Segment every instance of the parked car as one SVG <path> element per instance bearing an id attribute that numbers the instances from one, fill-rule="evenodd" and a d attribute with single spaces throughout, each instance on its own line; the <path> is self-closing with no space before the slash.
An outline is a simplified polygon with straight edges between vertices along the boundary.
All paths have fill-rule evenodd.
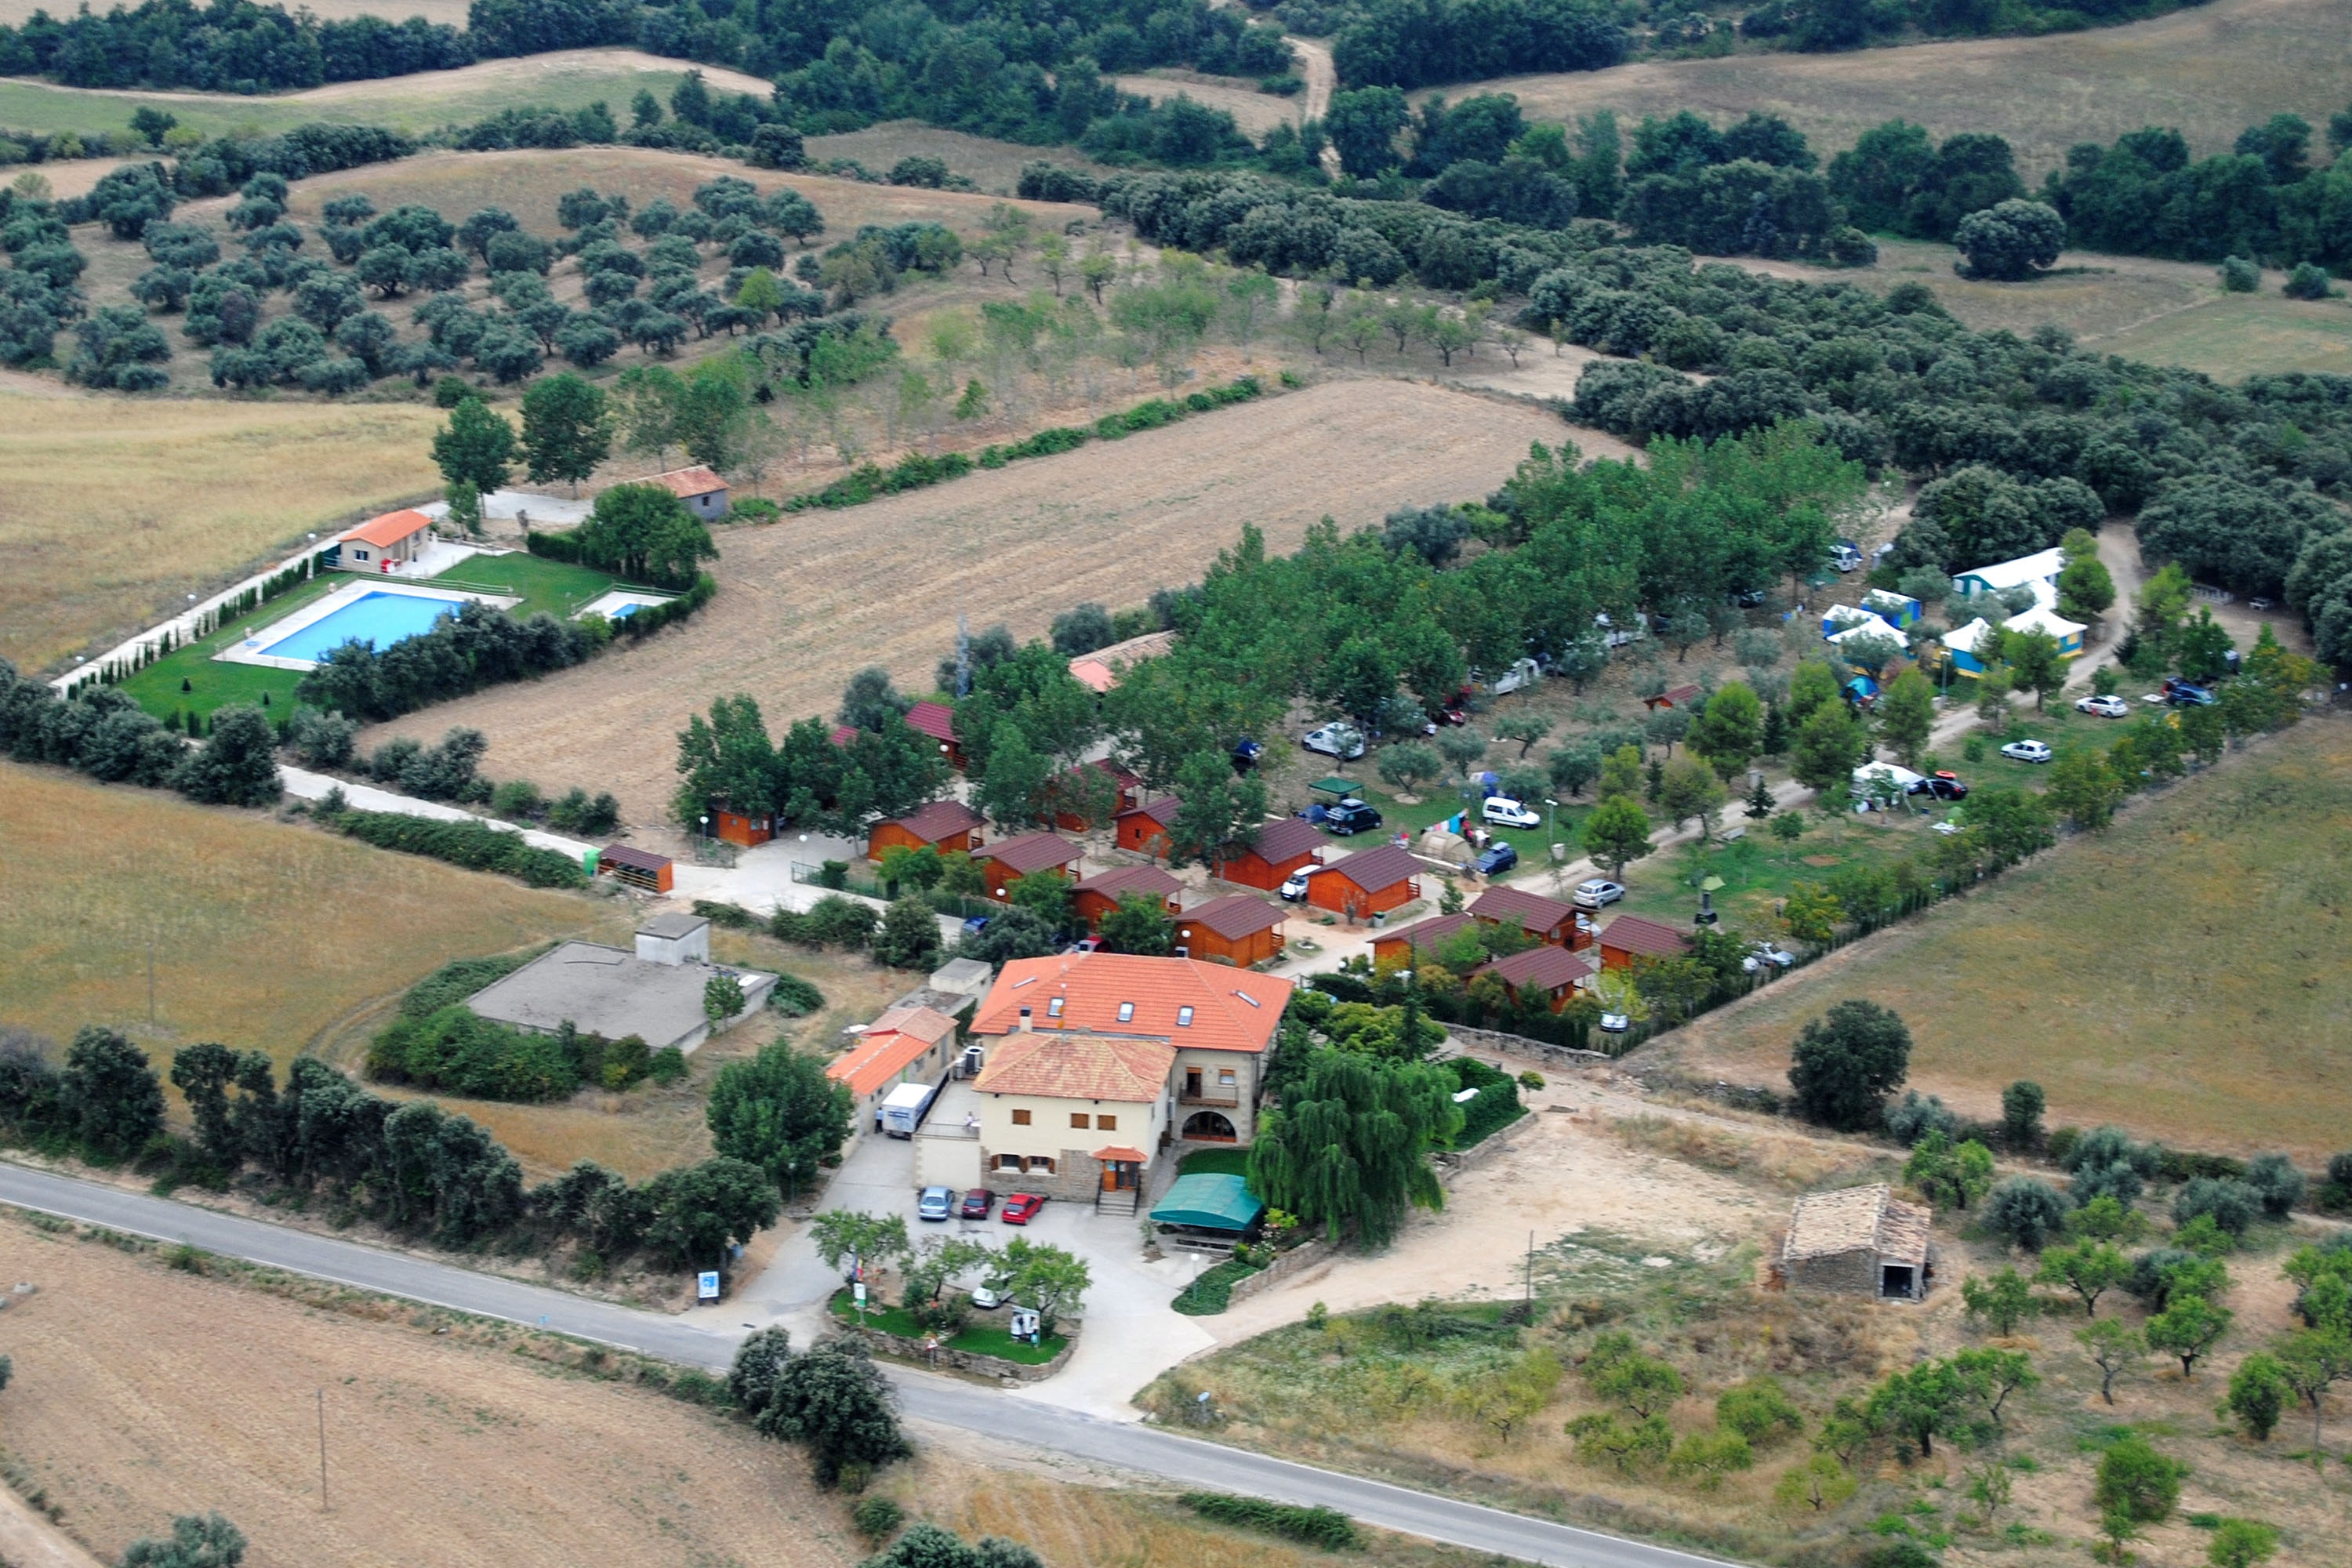
<path id="1" fill-rule="evenodd" d="M 1361 733 L 1349 725 L 1332 723 L 1310 731 L 1302 738 L 1302 745 L 1307 750 L 1345 761 L 1359 759 L 1365 753 L 1365 741 Z"/>
<path id="2" fill-rule="evenodd" d="M 2055 753 L 2046 743 L 2029 739 L 2009 742 L 2000 748 L 2000 754 L 2009 759 L 2030 763 L 2048 763 Z"/>
<path id="3" fill-rule="evenodd" d="M 1043 1207 L 1046 1200 L 1041 1195 L 1016 1192 L 1007 1198 L 1000 1213 L 1000 1218 L 1006 1224 L 1026 1226 Z"/>
<path id="4" fill-rule="evenodd" d="M 1517 828 L 1533 828 L 1542 826 L 1542 816 L 1520 802 L 1505 796 L 1486 796 L 1481 806 L 1481 818 L 1489 825 Z"/>
<path id="5" fill-rule="evenodd" d="M 1630 1028 L 1631 1019 L 1627 1014 L 1605 1012 L 1599 1016 L 1599 1026 L 1603 1032 L 1615 1034 L 1627 1032 Z"/>
<path id="6" fill-rule="evenodd" d="M 2119 719 L 2128 717 L 2130 710 L 2129 703 L 2119 696 L 2109 694 L 2096 694 L 2079 699 L 2074 705 L 2077 710 L 2093 716 Z"/>
<path id="7" fill-rule="evenodd" d="M 1622 899 L 1626 895 L 1623 886 L 1612 880 L 1596 879 L 1580 883 L 1572 892 L 1572 901 L 1577 906 L 1596 910 Z"/>
<path id="8" fill-rule="evenodd" d="M 1290 875 L 1279 888 L 1279 896 L 1282 900 L 1289 902 L 1302 901 L 1307 898 L 1308 889 L 1308 879 L 1307 873 L 1302 870 Z"/>
<path id="9" fill-rule="evenodd" d="M 959 1214 L 961 1218 L 984 1220 L 989 1217 L 994 1207 L 995 1195 L 991 1189 L 976 1188 L 966 1193 L 960 1207 Z"/>
<path id="10" fill-rule="evenodd" d="M 1516 867 L 1518 861 L 1517 850 L 1509 843 L 1495 843 L 1479 854 L 1472 864 L 1472 868 L 1479 876 L 1490 879 L 1504 874 Z"/>
<path id="11" fill-rule="evenodd" d="M 1381 814 L 1363 801 L 1350 797 L 1326 810 L 1321 824 L 1326 830 L 1339 836 L 1350 836 L 1361 832 L 1377 829 L 1382 826 Z"/>
<path id="12" fill-rule="evenodd" d="M 2218 700 L 2212 689 L 2179 677 L 2166 679 L 2162 689 L 2165 700 L 2176 706 L 2212 706 Z"/>
<path id="13" fill-rule="evenodd" d="M 962 932 L 968 936 L 976 936 L 984 931 L 992 917 L 974 916 L 966 919 L 962 923 Z"/>
<path id="14" fill-rule="evenodd" d="M 944 1221 L 950 1218 L 958 1196 L 951 1188 L 942 1185 L 923 1187 L 919 1198 L 918 1217 L 925 1221 Z"/>
<path id="15" fill-rule="evenodd" d="M 1863 562 L 1857 544 L 1851 540 L 1840 539 L 1832 545 L 1830 554 L 1830 563 L 1839 574 L 1847 574 L 1858 569 Z"/>
<path id="16" fill-rule="evenodd" d="M 1539 667 L 1532 658 L 1520 658 L 1493 679 L 1489 689 L 1496 696 L 1507 695 L 1536 683 L 1540 678 Z"/>
<path id="17" fill-rule="evenodd" d="M 1088 935 L 1072 943 L 1065 950 L 1066 956 L 1100 952 L 1105 942 L 1099 935 Z"/>
<path id="18" fill-rule="evenodd" d="M 1254 768 L 1263 756 L 1264 749 L 1262 744 L 1248 737 L 1244 737 L 1236 741 L 1231 751 L 1232 763 L 1236 773 L 1245 773 Z"/>
<path id="19" fill-rule="evenodd" d="M 2251 609 L 2260 612 L 2267 612 L 2274 606 L 2273 601 L 2265 596 L 2255 596 L 2247 601 Z"/>
<path id="20" fill-rule="evenodd" d="M 1969 787 L 1950 772 L 1939 772 L 1933 775 L 1920 779 L 1907 786 L 1907 794 L 1927 795 L 1939 800 L 1955 801 L 1965 799 Z"/>
<path id="21" fill-rule="evenodd" d="M 969 1292 L 969 1300 L 973 1308 L 983 1310 L 992 1310 L 1004 1304 L 1006 1298 L 998 1289 L 984 1284 L 974 1288 Z"/>
<path id="22" fill-rule="evenodd" d="M 1748 973 L 1757 973 L 1769 966 L 1784 969 L 1791 966 L 1795 962 L 1795 955 L 1768 941 L 1759 941 L 1750 944 L 1748 953 L 1743 960 L 1743 969 Z"/>

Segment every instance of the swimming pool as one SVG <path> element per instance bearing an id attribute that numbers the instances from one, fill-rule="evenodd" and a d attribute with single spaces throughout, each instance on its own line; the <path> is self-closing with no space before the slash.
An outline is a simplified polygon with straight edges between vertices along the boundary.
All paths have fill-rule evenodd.
<path id="1" fill-rule="evenodd" d="M 318 661 L 348 641 L 360 640 L 378 649 L 427 631 L 444 616 L 454 612 L 457 605 L 449 598 L 372 590 L 275 640 L 254 647 L 250 651 L 274 658 Z"/>

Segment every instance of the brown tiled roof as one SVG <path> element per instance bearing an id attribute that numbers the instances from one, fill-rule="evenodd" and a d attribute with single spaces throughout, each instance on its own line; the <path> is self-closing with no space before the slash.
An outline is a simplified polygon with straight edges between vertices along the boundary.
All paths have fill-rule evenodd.
<path id="1" fill-rule="evenodd" d="M 1622 914 L 1600 931 L 1600 945 L 1639 954 L 1664 957 L 1681 957 L 1690 946 L 1688 936 L 1677 929 L 1639 915 Z"/>
<path id="2" fill-rule="evenodd" d="M 1784 1263 L 1866 1250 L 1886 1259 L 1924 1267 L 1929 1240 L 1930 1216 L 1928 1210 L 1894 1198 L 1890 1188 L 1883 1184 L 1839 1190 L 1799 1198 L 1781 1252 Z"/>
<path id="3" fill-rule="evenodd" d="M 1394 942 L 1403 942 L 1413 952 L 1430 952 L 1460 931 L 1477 923 L 1467 910 L 1434 916 L 1395 930 L 1382 931 L 1374 938 L 1375 947 Z"/>
<path id="4" fill-rule="evenodd" d="M 708 467 L 698 465 L 653 476 L 636 482 L 662 487 L 682 500 L 728 489 L 727 482 Z"/>
<path id="5" fill-rule="evenodd" d="M 599 853 L 599 867 L 616 866 L 649 872 L 656 872 L 673 864 L 669 858 L 615 843 L 605 846 Z"/>
<path id="6" fill-rule="evenodd" d="M 1162 656 L 1172 648 L 1176 635 L 1171 631 L 1148 633 L 1069 659 L 1068 668 L 1072 677 L 1099 695 L 1115 687 L 1125 669 L 1142 659 Z"/>
<path id="7" fill-rule="evenodd" d="M 1654 697 L 1644 699 L 1645 706 L 1654 710 L 1659 706 L 1675 707 L 1687 706 L 1698 698 L 1702 689 L 1697 684 L 1684 684 L 1666 690 Z"/>
<path id="8" fill-rule="evenodd" d="M 1146 894 L 1163 900 L 1175 898 L 1182 889 L 1182 883 L 1158 866 L 1118 867 L 1076 882 L 1074 891 L 1097 893 L 1114 900 L 1130 893 Z"/>
<path id="9" fill-rule="evenodd" d="M 992 1047 L 973 1087 L 978 1092 L 1070 1100 L 1150 1103 L 1165 1093 L 1169 1073 L 1176 1056 L 1176 1047 L 1163 1040 L 1101 1036 L 1070 1030 L 1034 1030 L 1012 1035 Z"/>
<path id="10" fill-rule="evenodd" d="M 1147 1159 L 1144 1152 L 1129 1146 L 1111 1145 L 1093 1152 L 1091 1157 L 1103 1162 L 1141 1163 Z"/>
<path id="11" fill-rule="evenodd" d="M 1317 876 L 1339 874 L 1368 892 L 1377 891 L 1423 873 L 1427 868 L 1408 851 L 1393 845 L 1381 845 L 1347 857 L 1311 874 Z"/>
<path id="12" fill-rule="evenodd" d="M 1249 896 L 1238 894 L 1221 898 L 1181 912 L 1181 921 L 1199 924 L 1232 942 L 1278 926 L 1288 917 L 1283 908 Z"/>
<path id="13" fill-rule="evenodd" d="M 1564 901 L 1516 888 L 1491 887 L 1468 905 L 1468 912 L 1478 918 L 1503 923 L 1516 921 L 1528 932 L 1539 935 L 1573 921 L 1575 907 Z"/>
<path id="14" fill-rule="evenodd" d="M 1207 961 L 1093 952 L 1008 962 L 978 1009 L 970 1033 L 1007 1036 L 1017 1027 L 1020 1008 L 1029 1007 L 1034 1031 L 1076 1030 L 1173 1040 L 1191 1047 L 1263 1052 L 1294 990 L 1294 982 Z M 1190 1023 L 1179 1022 L 1183 1008 L 1191 1008 Z M 1129 1017 L 1118 1017 L 1121 1005 L 1129 1006 Z"/>
<path id="15" fill-rule="evenodd" d="M 892 820 L 890 824 L 928 843 L 936 844 L 954 836 L 981 826 L 984 820 L 980 814 L 961 801 L 948 799 L 929 803 L 904 816 Z"/>
<path id="16" fill-rule="evenodd" d="M 856 741 L 860 732 L 857 727 L 844 723 L 835 725 L 830 732 L 830 740 L 835 746 L 849 746 Z"/>
<path id="17" fill-rule="evenodd" d="M 1165 795 L 1148 802 L 1124 809 L 1117 814 L 1118 821 L 1132 816 L 1141 815 L 1164 826 L 1171 823 L 1181 807 L 1181 797 L 1171 795 Z"/>
<path id="18" fill-rule="evenodd" d="M 928 700 L 917 701 L 904 717 L 907 724 L 919 732 L 943 742 L 952 742 L 956 740 L 953 710 L 943 704 Z"/>
<path id="19" fill-rule="evenodd" d="M 1268 863 L 1277 865 L 1318 850 L 1325 840 L 1313 826 L 1303 818 L 1291 816 L 1268 821 L 1260 826 L 1244 846 Z"/>
<path id="20" fill-rule="evenodd" d="M 1515 988 L 1530 984 L 1550 993 L 1593 976 L 1597 967 L 1588 956 L 1545 943 L 1495 961 L 1475 973 L 1490 973 Z"/>
<path id="21" fill-rule="evenodd" d="M 1036 831 L 997 842 L 974 852 L 976 859 L 993 862 L 1018 875 L 1027 875 L 1039 870 L 1063 866 L 1077 860 L 1082 853 L 1079 847 L 1051 832 Z"/>
<path id="22" fill-rule="evenodd" d="M 826 1066 L 827 1078 L 846 1084 L 859 1100 L 872 1094 L 911 1063 L 919 1059 L 956 1031 L 953 1018 L 927 1007 L 896 1007 L 877 1017 L 848 1052 Z"/>
<path id="23" fill-rule="evenodd" d="M 345 535 L 346 541 L 386 547 L 432 526 L 432 520 L 418 510 L 402 510 L 380 515 Z"/>

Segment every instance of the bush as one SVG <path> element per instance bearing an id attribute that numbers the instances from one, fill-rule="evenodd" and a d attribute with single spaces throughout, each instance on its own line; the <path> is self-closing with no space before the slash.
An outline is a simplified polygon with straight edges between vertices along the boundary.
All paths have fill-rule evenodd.
<path id="1" fill-rule="evenodd" d="M 2254 292 L 2260 288 L 2261 279 L 2260 269 L 2256 263 L 2246 258 L 2232 256 L 2224 259 L 2218 269 L 2219 282 L 2225 292 Z"/>
<path id="2" fill-rule="evenodd" d="M 527 845 L 520 834 L 494 829 L 478 821 L 453 822 L 415 817 L 399 814 L 346 810 L 331 818 L 331 825 L 342 833 L 380 847 L 438 858 L 461 867 L 512 876 L 535 888 L 583 888 L 589 880 L 583 868 L 568 855 Z"/>
<path id="3" fill-rule="evenodd" d="M 2321 267 L 2307 261 L 2299 264 L 2294 268 L 2283 286 L 2283 293 L 2289 298 L 2305 300 L 2323 300 L 2335 294 L 2328 273 Z"/>
<path id="4" fill-rule="evenodd" d="M 865 1497 L 853 1510 L 851 1516 L 853 1525 L 868 1542 L 878 1545 L 897 1531 L 905 1520 L 905 1510 L 895 1500 L 880 1496 Z"/>
<path id="5" fill-rule="evenodd" d="M 1284 1504 L 1259 1499 L 1216 1493 L 1187 1492 L 1180 1495 L 1179 1501 L 1204 1517 L 1219 1522 L 1253 1529 L 1328 1551 L 1358 1550 L 1365 1544 L 1354 1522 L 1348 1516 L 1333 1509 Z"/>
<path id="6" fill-rule="evenodd" d="M 1983 1223 L 1987 1231 L 2027 1251 L 2039 1252 L 2047 1241 L 2063 1231 L 2068 1208 L 2064 1199 L 2046 1183 L 2032 1177 L 2013 1176 L 1995 1186 L 1983 1204 Z"/>
<path id="7" fill-rule="evenodd" d="M 2305 1199 L 2309 1185 L 2305 1177 L 2286 1155 L 2274 1153 L 2258 1156 L 2245 1164 L 2243 1180 L 2254 1192 L 2266 1216 L 2274 1219 L 2284 1220 Z"/>
<path id="8" fill-rule="evenodd" d="M 816 986 L 801 977 L 784 973 L 779 977 L 771 995 L 771 1005 L 787 1017 L 805 1016 L 822 1010 L 826 1003 Z"/>
<path id="9" fill-rule="evenodd" d="M 2177 1226 L 2185 1227 L 2200 1216 L 2210 1216 L 2218 1228 L 2234 1237 L 2242 1237 L 2263 1214 L 2263 1199 L 2256 1188 L 2243 1181 L 2230 1178 L 2199 1177 L 2186 1184 L 2176 1196 L 2172 1213 Z"/>
<path id="10" fill-rule="evenodd" d="M 1948 1139 L 1958 1140 L 1960 1120 L 1935 1096 L 1922 1096 L 1916 1090 L 1907 1090 L 1901 1100 L 1887 1109 L 1883 1119 L 1889 1136 L 1906 1148 L 1916 1144 L 1931 1131 L 1941 1131 Z"/>

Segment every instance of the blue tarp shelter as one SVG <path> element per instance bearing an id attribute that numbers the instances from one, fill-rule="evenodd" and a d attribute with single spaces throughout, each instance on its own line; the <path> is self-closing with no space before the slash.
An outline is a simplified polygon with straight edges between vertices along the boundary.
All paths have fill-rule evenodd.
<path id="1" fill-rule="evenodd" d="M 1265 1202 L 1248 1189 L 1244 1176 L 1229 1173 L 1197 1173 L 1180 1176 L 1149 1216 L 1154 1224 L 1239 1233 L 1246 1231 L 1265 1210 Z"/>

